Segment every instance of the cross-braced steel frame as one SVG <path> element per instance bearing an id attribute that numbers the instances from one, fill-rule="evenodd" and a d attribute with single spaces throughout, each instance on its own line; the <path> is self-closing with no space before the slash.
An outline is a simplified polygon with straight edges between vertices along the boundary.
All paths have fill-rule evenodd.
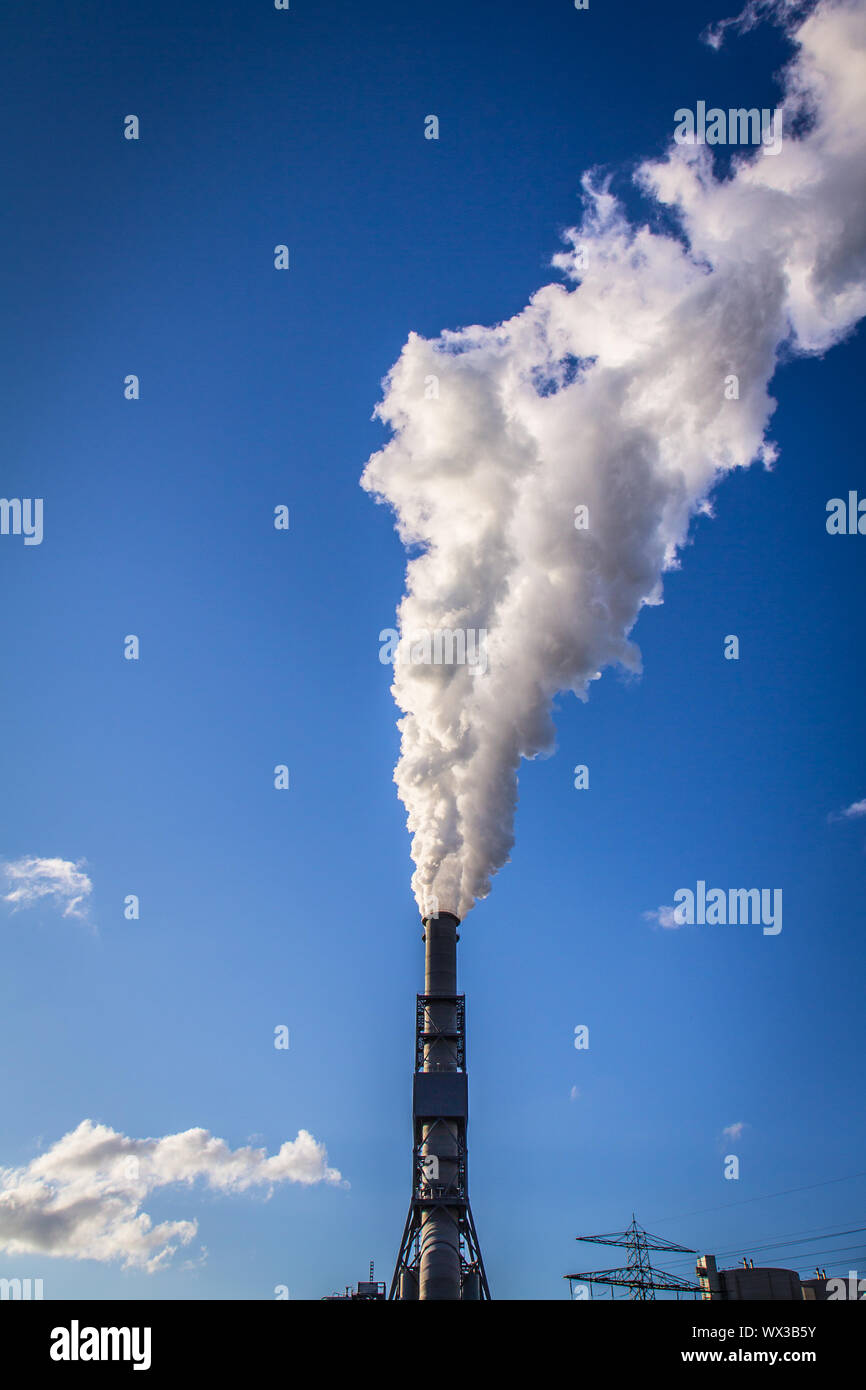
<path id="1" fill-rule="evenodd" d="M 412 1195 L 388 1297 L 397 1301 L 401 1296 L 402 1275 L 407 1273 L 417 1279 L 419 1274 L 421 1233 L 424 1220 L 437 1210 L 445 1211 L 456 1225 L 459 1243 L 461 1280 L 461 1290 L 477 1275 L 480 1299 L 489 1300 L 491 1296 L 469 1200 L 468 1181 L 467 1114 L 421 1114 L 416 1100 L 413 1118 Z M 430 1044 L 445 1041 L 452 1046 L 456 1072 L 465 1077 L 465 996 L 418 995 L 416 1006 L 415 1052 L 415 1075 L 425 1075 L 425 1057 Z M 450 1134 L 456 1137 L 456 1162 L 454 1174 L 447 1183 L 437 1181 L 438 1175 L 424 1151 L 439 1126 L 447 1126 Z M 446 1030 L 436 1024 L 436 1013 L 442 1014 L 442 1005 L 451 1006 L 454 1025 Z"/>

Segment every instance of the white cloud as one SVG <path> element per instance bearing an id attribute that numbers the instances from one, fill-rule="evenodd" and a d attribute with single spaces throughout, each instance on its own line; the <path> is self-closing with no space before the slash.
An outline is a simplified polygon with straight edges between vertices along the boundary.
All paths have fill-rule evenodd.
<path id="1" fill-rule="evenodd" d="M 742 1135 L 746 1126 L 746 1122 L 736 1122 L 724 1128 L 722 1132 L 725 1137 L 734 1140 L 739 1139 Z"/>
<path id="2" fill-rule="evenodd" d="M 269 1158 L 264 1150 L 246 1147 L 235 1150 L 202 1128 L 157 1138 L 133 1139 L 86 1119 L 24 1168 L 0 1170 L 0 1249 L 12 1255 L 33 1254 L 121 1263 L 154 1271 L 168 1262 L 179 1246 L 189 1244 L 198 1230 L 195 1220 L 165 1221 L 155 1226 L 141 1207 L 148 1194 L 160 1188 L 202 1180 L 209 1189 L 224 1193 L 241 1193 L 256 1188 L 268 1194 L 280 1182 L 344 1184 L 339 1171 L 328 1166 L 326 1148 L 303 1129 Z"/>
<path id="3" fill-rule="evenodd" d="M 3 895 L 3 900 L 15 909 L 29 907 L 46 898 L 50 899 L 54 906 L 61 908 L 63 916 L 86 919 L 88 912 L 88 900 L 92 892 L 92 882 L 82 868 L 85 860 L 69 861 L 58 858 L 45 858 L 34 856 L 26 856 L 17 860 L 5 862 L 0 867 L 10 890 Z"/>
<path id="4" fill-rule="evenodd" d="M 715 49 L 720 49 L 724 42 L 726 30 L 731 27 L 735 32 L 747 32 L 755 27 L 765 19 L 770 19 L 785 24 L 798 15 L 802 15 L 814 4 L 816 0 L 747 0 L 745 6 L 737 15 L 711 24 L 702 36 L 703 40 Z"/>
<path id="5" fill-rule="evenodd" d="M 866 799 L 854 802 L 839 812 L 833 812 L 829 813 L 827 819 L 829 823 L 838 823 L 847 820 L 855 820 L 860 818 L 866 816 Z"/>
<path id="6" fill-rule="evenodd" d="M 668 929 L 678 929 L 684 924 L 676 919 L 676 909 L 672 906 L 663 905 L 656 910 L 650 910 L 643 913 L 644 919 L 655 922 L 662 927 Z"/>
<path id="7" fill-rule="evenodd" d="M 576 1085 L 571 1087 L 570 1094 L 570 1101 L 576 1101 L 580 1096 L 580 1090 Z"/>

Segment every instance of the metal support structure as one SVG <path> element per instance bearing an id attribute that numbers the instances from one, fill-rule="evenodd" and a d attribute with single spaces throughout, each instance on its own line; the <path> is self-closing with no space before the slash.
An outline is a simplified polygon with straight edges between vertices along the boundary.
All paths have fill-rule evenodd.
<path id="1" fill-rule="evenodd" d="M 468 1114 L 464 996 L 456 994 L 456 950 L 459 920 L 448 912 L 425 918 L 425 993 L 417 996 L 413 1088 L 412 1195 L 389 1294 L 391 1300 L 482 1300 L 491 1298 L 469 1201 L 467 1132 Z"/>
<path id="2" fill-rule="evenodd" d="M 654 1268 L 651 1263 L 649 1252 L 653 1250 L 673 1253 L 696 1253 L 692 1250 L 660 1237 L 650 1235 L 637 1223 L 633 1213 L 632 1223 L 625 1232 L 576 1237 L 579 1241 L 616 1246 L 627 1249 L 627 1267 L 564 1275 L 570 1282 L 572 1297 L 575 1282 L 611 1286 L 611 1297 L 616 1286 L 629 1288 L 629 1299 L 643 1301 L 654 1301 L 656 1290 L 687 1294 L 700 1294 L 700 1287 L 677 1276 Z"/>

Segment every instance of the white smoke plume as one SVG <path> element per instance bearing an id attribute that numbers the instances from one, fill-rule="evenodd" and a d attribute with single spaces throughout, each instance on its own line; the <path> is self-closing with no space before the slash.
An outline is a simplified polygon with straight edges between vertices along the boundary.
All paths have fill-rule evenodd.
<path id="1" fill-rule="evenodd" d="M 662 574 L 675 565 L 693 519 L 727 471 L 776 456 L 764 436 L 774 404 L 767 391 L 781 347 L 819 354 L 840 340 L 866 310 L 866 7 L 851 0 L 821 0 L 808 17 L 789 26 L 797 48 L 786 74 L 781 151 L 744 151 L 724 176 L 715 176 L 708 146 L 673 144 L 664 159 L 642 164 L 636 177 L 646 195 L 678 218 L 680 236 L 629 224 L 613 195 L 586 177 L 584 219 L 553 263 L 574 285 L 546 284 L 518 315 L 494 328 L 473 326 L 428 340 L 412 333 L 387 380 L 377 414 L 394 431 L 389 443 L 367 461 L 362 486 L 394 509 L 402 542 L 416 550 L 408 565 L 393 686 L 403 741 L 395 778 L 413 836 L 413 888 L 422 911 L 431 904 L 464 917 L 512 849 L 519 762 L 552 749 L 551 699 L 569 689 L 581 699 L 606 665 L 640 670 L 640 653 L 628 637 L 643 605 L 662 602 Z M 487 630 L 486 670 L 405 659 L 414 634 L 440 630 Z M 588 507 L 588 529 L 575 529 L 575 507 Z M 726 378 L 737 376 L 739 399 L 726 399 Z"/>
<path id="2" fill-rule="evenodd" d="M 86 1119 L 25 1167 L 0 1170 L 0 1251 L 120 1263 L 152 1272 L 164 1266 L 180 1245 L 187 1245 L 197 1233 L 197 1223 L 189 1220 L 165 1221 L 155 1225 L 140 1205 L 154 1189 L 201 1180 L 212 1191 L 237 1194 L 255 1187 L 269 1192 L 278 1182 L 343 1184 L 340 1173 L 328 1165 L 325 1147 L 303 1128 L 273 1156 L 249 1147 L 231 1150 L 225 1141 L 200 1128 L 159 1138 L 134 1139 Z"/>

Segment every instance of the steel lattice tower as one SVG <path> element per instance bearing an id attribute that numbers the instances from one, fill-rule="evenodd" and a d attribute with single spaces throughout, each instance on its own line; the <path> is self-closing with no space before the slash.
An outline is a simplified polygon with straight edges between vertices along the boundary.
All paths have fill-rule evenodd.
<path id="1" fill-rule="evenodd" d="M 445 911 L 425 918 L 425 993 L 417 996 L 413 1093 L 412 1196 L 389 1294 L 391 1300 L 472 1300 L 491 1298 L 469 1201 L 467 1128 L 468 1112 L 465 1029 L 465 997 L 456 993 L 456 954 L 458 917 Z"/>
<path id="2" fill-rule="evenodd" d="M 572 1287 L 575 1282 L 628 1287 L 630 1299 L 642 1301 L 654 1300 L 656 1290 L 680 1293 L 700 1293 L 699 1287 L 679 1277 L 654 1268 L 651 1263 L 649 1251 L 661 1251 L 673 1253 L 696 1253 L 688 1248 L 657 1236 L 650 1235 L 637 1223 L 633 1213 L 632 1223 L 625 1232 L 576 1237 L 578 1241 L 616 1246 L 628 1250 L 626 1267 L 565 1275 Z"/>

